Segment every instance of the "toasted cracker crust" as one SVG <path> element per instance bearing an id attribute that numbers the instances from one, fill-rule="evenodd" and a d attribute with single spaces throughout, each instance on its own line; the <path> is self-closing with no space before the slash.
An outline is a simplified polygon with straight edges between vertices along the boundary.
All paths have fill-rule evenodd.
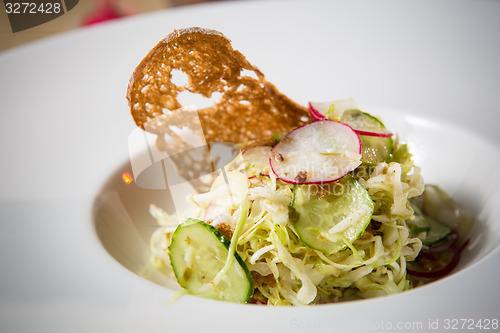
<path id="1" fill-rule="evenodd" d="M 136 68 L 129 82 L 127 97 L 133 119 L 137 125 L 143 127 L 147 121 L 165 113 L 179 109 L 184 106 L 179 102 L 179 94 L 185 90 L 209 98 L 220 93 L 220 98 L 214 105 L 198 110 L 201 125 L 207 142 L 231 142 L 241 144 L 245 146 L 270 144 L 274 142 L 273 133 L 285 132 L 310 121 L 307 109 L 280 93 L 275 86 L 265 80 L 265 76 L 238 51 L 232 48 L 230 40 L 218 31 L 195 27 L 174 31 L 152 49 Z M 172 74 L 174 70 L 179 70 L 187 74 L 188 84 L 179 86 L 172 82 Z"/>

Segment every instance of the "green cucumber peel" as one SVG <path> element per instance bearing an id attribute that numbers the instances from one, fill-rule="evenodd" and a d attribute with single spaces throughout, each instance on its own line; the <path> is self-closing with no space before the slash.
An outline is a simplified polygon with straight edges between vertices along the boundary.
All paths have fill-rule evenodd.
<path id="1" fill-rule="evenodd" d="M 311 193 L 312 185 L 302 185 L 297 188 L 297 195 L 294 206 L 289 208 L 289 219 L 295 231 L 304 244 L 313 249 L 326 253 L 333 253 L 348 248 L 353 248 L 352 241 L 360 237 L 370 222 L 374 207 L 374 203 L 365 188 L 350 175 L 343 177 L 339 182 L 344 189 L 342 193 L 330 193 L 320 197 Z"/>
<path id="2" fill-rule="evenodd" d="M 173 234 L 172 241 L 168 249 L 171 265 L 177 280 L 182 288 L 191 294 L 203 297 L 225 301 L 245 303 L 253 296 L 254 286 L 253 278 L 246 265 L 228 239 L 221 234 L 217 229 L 201 220 L 189 219 L 179 225 Z M 219 273 L 220 285 L 216 285 L 214 281 Z"/>

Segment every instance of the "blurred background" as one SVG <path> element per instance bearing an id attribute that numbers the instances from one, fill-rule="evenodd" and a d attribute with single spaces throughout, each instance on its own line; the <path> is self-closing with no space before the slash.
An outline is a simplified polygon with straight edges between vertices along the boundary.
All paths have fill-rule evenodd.
<path id="1" fill-rule="evenodd" d="M 181 6 L 185 6 L 200 3 L 209 2 L 213 0 L 80 0 L 76 6 L 65 14 L 53 20 L 30 29 L 14 33 L 12 32 L 5 9 L 1 3 L 0 18 L 0 52 L 17 46 L 83 26 L 87 26 L 97 24 L 122 17 L 134 15 Z"/>

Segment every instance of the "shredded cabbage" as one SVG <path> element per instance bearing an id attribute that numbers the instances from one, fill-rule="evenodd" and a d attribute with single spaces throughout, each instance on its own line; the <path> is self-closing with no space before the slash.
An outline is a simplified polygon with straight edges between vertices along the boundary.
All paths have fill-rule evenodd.
<path id="1" fill-rule="evenodd" d="M 300 305 L 326 303 L 398 293 L 412 287 L 406 275 L 406 262 L 415 260 L 423 244 L 419 239 L 410 237 L 405 221 L 413 216 L 413 210 L 408 200 L 421 194 L 425 187 L 419 168 L 415 166 L 407 146 L 394 139 L 394 152 L 389 161 L 372 166 L 363 164 L 352 172 L 352 176 L 366 188 L 374 203 L 374 210 L 370 224 L 361 236 L 353 241 L 343 239 L 346 246 L 340 251 L 328 254 L 309 248 L 299 238 L 289 220 L 288 209 L 294 198 L 294 186 L 280 181 L 268 170 L 255 170 L 255 165 L 238 163 L 230 164 L 214 183 L 210 192 L 192 195 L 196 208 L 189 213 L 191 217 L 200 219 L 217 227 L 225 224 L 238 233 L 237 237 L 233 237 L 234 247 L 254 277 L 255 283 L 254 300 L 272 305 Z M 176 226 L 180 220 L 178 215 L 170 215 L 151 205 L 150 211 L 161 226 L 152 236 L 151 245 L 154 261 L 161 266 L 169 266 L 167 249 Z M 248 203 L 248 213 L 241 204 L 245 199 Z M 241 219 L 241 213 L 248 214 L 247 219 Z M 340 229 L 347 227 L 340 224 L 333 228 Z"/>

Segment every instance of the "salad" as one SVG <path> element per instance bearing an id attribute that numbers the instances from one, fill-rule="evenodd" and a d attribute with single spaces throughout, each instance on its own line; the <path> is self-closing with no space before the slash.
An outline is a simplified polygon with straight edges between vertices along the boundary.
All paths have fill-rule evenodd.
<path id="1" fill-rule="evenodd" d="M 176 278 L 185 293 L 224 301 L 273 305 L 300 305 L 329 303 L 394 294 L 416 287 L 447 275 L 457 266 L 472 218 L 436 185 L 425 185 L 419 167 L 414 164 L 409 148 L 376 117 L 361 110 L 353 99 L 308 104 L 312 121 L 287 133 L 275 133 L 276 143 L 272 146 L 257 146 L 245 149 L 218 174 L 209 191 L 190 195 L 188 199 L 194 204 L 192 210 L 170 214 L 151 204 L 150 212 L 160 225 L 151 238 L 152 259 L 156 265 Z"/>

